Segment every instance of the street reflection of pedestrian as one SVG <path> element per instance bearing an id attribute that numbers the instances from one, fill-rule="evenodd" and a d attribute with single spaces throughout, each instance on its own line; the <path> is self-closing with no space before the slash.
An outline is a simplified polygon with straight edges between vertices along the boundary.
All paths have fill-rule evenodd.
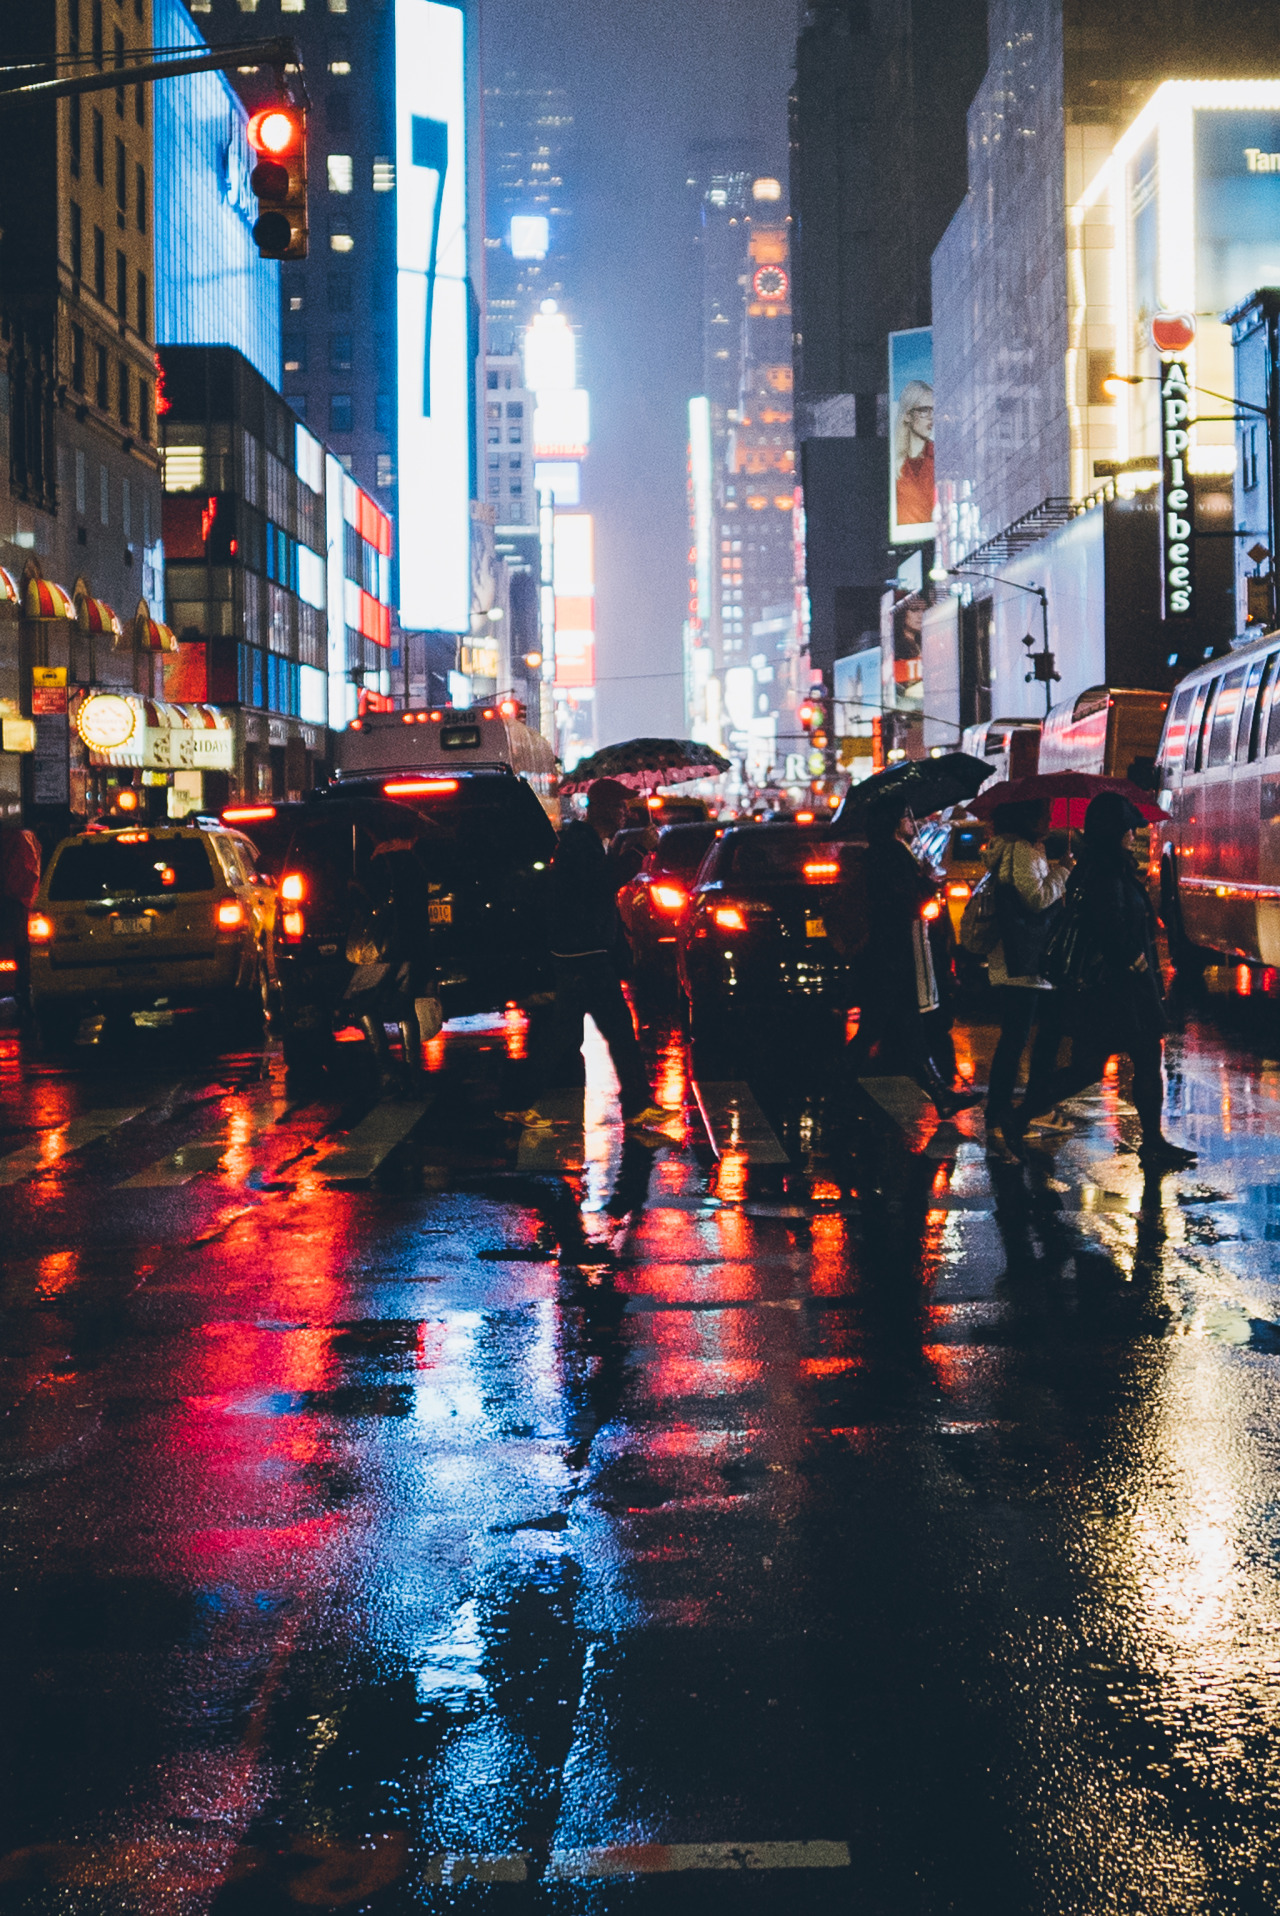
<path id="1" fill-rule="evenodd" d="M 1136 807 L 1119 793 L 1109 792 L 1093 798 L 1086 813 L 1081 854 L 1066 887 L 1065 918 L 1059 935 L 1065 972 L 1060 981 L 1064 1025 L 1072 1040 L 1071 1063 L 1063 1069 L 1033 1072 L 1023 1101 L 1004 1133 L 1011 1150 L 1019 1151 L 1025 1126 L 1038 1113 L 1100 1081 L 1110 1056 L 1126 1054 L 1132 1063 L 1132 1097 L 1141 1125 L 1140 1155 L 1146 1169 L 1180 1168 L 1196 1162 L 1196 1156 L 1163 1136 L 1162 1046 L 1165 1023 L 1153 911 L 1133 857 L 1134 831 L 1144 822 Z"/>
<path id="2" fill-rule="evenodd" d="M 939 995 L 923 909 L 936 898 L 936 884 L 908 849 L 916 827 L 900 800 L 892 799 L 868 807 L 866 824 L 865 903 L 868 937 L 861 961 L 859 1029 L 849 1058 L 856 1075 L 864 1075 L 874 1052 L 882 1072 L 895 1062 L 916 1080 L 944 1119 L 978 1101 L 976 1094 L 955 1092 L 944 1080 L 931 1053 L 930 1016 L 938 1011 Z"/>
<path id="3" fill-rule="evenodd" d="M 990 1070 L 986 1117 L 988 1152 L 997 1158 L 1010 1155 L 1003 1133 L 1013 1115 L 1013 1097 L 1022 1057 L 1034 1030 L 1035 1036 L 1030 1072 L 1039 1081 L 1055 1068 L 1060 1035 L 1050 983 L 1042 974 L 1045 951 L 1067 883 L 1068 866 L 1048 862 L 1043 843 L 1049 820 L 1049 806 L 1039 801 L 1000 805 L 993 816 L 994 836 L 982 856 L 997 890 L 996 918 L 1001 934 L 986 961 L 1000 1028 Z"/>
<path id="4" fill-rule="evenodd" d="M 625 825 L 632 794 L 617 780 L 599 779 L 589 788 L 586 820 L 573 820 L 562 829 L 550 875 L 548 919 L 556 999 L 540 1077 L 544 1089 L 581 1086 L 584 1074 L 581 1053 L 585 1020 L 589 1015 L 608 1046 L 618 1078 L 623 1121 L 644 1126 L 661 1123 L 667 1114 L 653 1103 L 630 1007 L 622 990 L 622 968 L 628 951 L 617 908 L 618 871 L 609 862 L 607 845 Z M 503 1114 L 532 1124 L 541 1117 L 536 1106 L 524 1112 Z"/>

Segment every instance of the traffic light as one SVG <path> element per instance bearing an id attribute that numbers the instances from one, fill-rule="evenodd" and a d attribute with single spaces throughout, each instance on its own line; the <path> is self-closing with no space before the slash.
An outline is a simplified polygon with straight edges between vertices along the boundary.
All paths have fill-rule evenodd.
<path id="1" fill-rule="evenodd" d="M 798 709 L 798 716 L 802 727 L 806 730 L 811 730 L 820 717 L 819 709 L 811 699 L 804 699 Z"/>
<path id="2" fill-rule="evenodd" d="M 247 129 L 249 141 L 258 159 L 250 177 L 250 184 L 261 209 L 252 232 L 261 257 L 288 260 L 306 258 L 308 248 L 307 213 L 306 118 L 304 110 L 291 104 L 268 107 L 252 115 Z"/>

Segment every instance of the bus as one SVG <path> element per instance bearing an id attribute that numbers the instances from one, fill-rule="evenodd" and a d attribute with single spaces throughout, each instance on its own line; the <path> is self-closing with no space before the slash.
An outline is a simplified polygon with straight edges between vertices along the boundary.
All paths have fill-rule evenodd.
<path id="1" fill-rule="evenodd" d="M 1075 698 L 1054 706 L 1043 722 L 1038 769 L 1042 773 L 1072 771 L 1126 777 L 1135 760 L 1155 760 L 1171 695 L 1166 692 L 1101 686 L 1090 687 Z"/>
<path id="2" fill-rule="evenodd" d="M 1280 965 L 1280 696 L 1280 635 L 1278 631 L 1197 667 L 1174 688 L 1158 753 L 1161 806 L 1172 815 L 1152 828 L 1149 871 L 1175 963 L 1194 963 L 1201 955 L 1221 954 L 1270 967 Z"/>
<path id="3" fill-rule="evenodd" d="M 998 718 L 967 727 L 963 732 L 961 749 L 964 753 L 989 762 L 993 778 L 1001 781 L 1031 775 L 1037 771 L 1041 720 L 1026 718 Z"/>
<path id="4" fill-rule="evenodd" d="M 530 787 L 553 825 L 559 826 L 559 802 L 555 795 L 558 765 L 552 745 L 540 734 L 496 705 L 466 710 L 443 708 L 370 713 L 351 721 L 346 730 L 338 734 L 336 779 L 340 785 L 375 779 L 382 775 L 512 773 Z"/>

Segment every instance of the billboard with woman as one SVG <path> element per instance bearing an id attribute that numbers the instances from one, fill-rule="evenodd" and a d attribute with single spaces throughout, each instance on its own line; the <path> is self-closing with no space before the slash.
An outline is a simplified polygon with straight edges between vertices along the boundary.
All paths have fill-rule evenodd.
<path id="1" fill-rule="evenodd" d="M 891 425 L 890 541 L 896 544 L 919 544 L 934 537 L 933 516 L 935 493 L 934 458 L 934 403 L 932 377 L 932 328 L 918 328 L 889 334 L 889 413 Z"/>

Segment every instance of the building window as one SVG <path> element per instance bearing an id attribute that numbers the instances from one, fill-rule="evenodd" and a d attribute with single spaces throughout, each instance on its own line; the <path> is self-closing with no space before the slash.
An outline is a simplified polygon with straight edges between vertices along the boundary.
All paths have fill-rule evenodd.
<path id="1" fill-rule="evenodd" d="M 128 314 L 127 292 L 128 264 L 124 253 L 117 249 L 116 260 L 116 310 L 122 320 L 127 322 Z"/>
<path id="2" fill-rule="evenodd" d="M 105 236 L 103 229 L 95 225 L 94 230 L 94 290 L 99 299 L 106 301 Z"/>
<path id="3" fill-rule="evenodd" d="M 98 345 L 95 349 L 96 366 L 95 391 L 96 403 L 101 410 L 106 411 L 109 405 L 108 374 L 108 356 L 105 348 Z"/>
<path id="4" fill-rule="evenodd" d="M 377 454 L 376 459 L 376 485 L 379 489 L 390 487 L 394 482 L 394 467 L 391 455 L 387 454 Z"/>
<path id="5" fill-rule="evenodd" d="M 335 232 L 330 235 L 330 247 L 333 252 L 341 254 L 348 254 L 353 250 L 354 244 L 353 238 L 350 234 L 342 232 Z"/>
<path id="6" fill-rule="evenodd" d="M 145 233 L 147 229 L 147 186 L 145 169 L 141 164 L 137 164 L 135 174 L 135 216 L 138 233 Z"/>
<path id="7" fill-rule="evenodd" d="M 375 431 L 389 433 L 392 429 L 392 407 L 390 394 L 378 393 L 375 397 Z"/>
<path id="8" fill-rule="evenodd" d="M 134 97 L 135 119 L 139 127 L 145 127 L 146 122 L 145 103 L 145 86 L 139 83 L 134 89 Z"/>
<path id="9" fill-rule="evenodd" d="M 395 168 L 394 161 L 385 157 L 375 157 L 372 169 L 372 188 L 375 193 L 383 193 L 393 191 L 395 186 Z"/>
<path id="10" fill-rule="evenodd" d="M 352 365 L 352 335 L 345 333 L 335 333 L 330 335 L 329 365 L 331 371 L 349 371 Z"/>
<path id="11" fill-rule="evenodd" d="M 326 104 L 326 117 L 328 129 L 332 133 L 346 134 L 350 129 L 350 118 L 349 101 L 346 93 L 330 92 Z"/>
<path id="12" fill-rule="evenodd" d="M 124 69 L 124 60 L 125 44 L 123 31 L 117 27 L 113 31 L 114 51 L 114 65 L 117 70 Z M 116 117 L 123 119 L 125 111 L 125 87 L 121 85 L 116 88 L 115 103 Z"/>
<path id="13" fill-rule="evenodd" d="M 286 395 L 286 402 L 293 410 L 299 421 L 305 424 L 307 412 L 307 399 L 305 395 Z"/>
<path id="14" fill-rule="evenodd" d="M 115 191 L 118 225 L 123 228 L 126 223 L 127 207 L 127 166 L 126 151 L 122 140 L 115 139 Z"/>
<path id="15" fill-rule="evenodd" d="M 350 312 L 352 303 L 352 282 L 348 273 L 331 272 L 328 281 L 328 303 L 330 311 L 339 312 Z"/>
<path id="16" fill-rule="evenodd" d="M 72 353 L 72 384 L 75 391 L 83 393 L 85 389 L 85 341 L 83 328 L 73 324 L 71 331 Z"/>
<path id="17" fill-rule="evenodd" d="M 148 283 L 146 274 L 139 270 L 136 279 L 137 313 L 137 328 L 141 337 L 149 339 L 149 314 Z"/>
<path id="18" fill-rule="evenodd" d="M 288 302 L 288 310 L 295 313 L 303 310 L 303 298 L 299 295 L 290 295 Z"/>
<path id="19" fill-rule="evenodd" d="M 131 378 L 128 366 L 121 361 L 118 372 L 119 416 L 122 423 L 127 426 L 131 423 Z"/>
<path id="20" fill-rule="evenodd" d="M 70 165 L 72 177 L 79 178 L 81 169 L 82 139 L 82 126 L 81 101 L 79 96 L 72 96 L 69 100 Z"/>
<path id="21" fill-rule="evenodd" d="M 307 370 L 307 340 L 305 335 L 285 334 L 282 341 L 283 353 L 283 371 L 290 373 L 305 374 Z"/>
<path id="22" fill-rule="evenodd" d="M 81 29 L 81 11 L 80 0 L 68 0 L 69 42 L 69 50 L 74 55 L 79 55 L 80 51 Z"/>
<path id="23" fill-rule="evenodd" d="M 82 215 L 80 206 L 72 200 L 69 204 L 70 224 L 70 264 L 73 278 L 79 280 L 82 276 L 83 266 L 82 243 Z"/>
<path id="24" fill-rule="evenodd" d="M 150 413 L 150 399 L 148 383 L 145 379 L 140 377 L 138 381 L 138 436 L 149 443 L 151 438 Z"/>
<path id="25" fill-rule="evenodd" d="M 305 0 L 280 0 L 281 13 L 301 13 L 305 11 Z"/>
<path id="26" fill-rule="evenodd" d="M 103 65 L 103 49 L 104 45 L 103 26 L 103 11 L 102 0 L 92 0 L 92 56 L 95 65 L 100 69 Z"/>
<path id="27" fill-rule="evenodd" d="M 499 389 L 499 374 L 495 371 L 489 371 L 487 374 L 487 389 L 491 391 L 495 391 Z"/>
<path id="28" fill-rule="evenodd" d="M 100 484 L 99 491 L 100 519 L 103 526 L 109 525 L 110 517 L 109 473 L 106 465 L 100 465 Z"/>
<path id="29" fill-rule="evenodd" d="M 100 186 L 105 185 L 105 133 L 103 116 L 95 110 L 93 114 L 93 168 L 95 181 Z"/>
<path id="30" fill-rule="evenodd" d="M 244 13 L 256 13 L 258 6 L 258 0 L 238 0 L 239 10 Z"/>
<path id="31" fill-rule="evenodd" d="M 1258 457 L 1258 429 L 1256 425 L 1249 425 L 1243 434 L 1242 459 L 1242 486 L 1244 490 L 1251 490 L 1257 487 L 1259 474 Z"/>
<path id="32" fill-rule="evenodd" d="M 348 7 L 347 0 L 328 0 L 328 9 L 331 14 L 345 15 L 348 11 Z"/>
<path id="33" fill-rule="evenodd" d="M 524 409 L 523 402 L 507 401 L 506 410 L 508 419 L 524 419 Z"/>
<path id="34" fill-rule="evenodd" d="M 352 431 L 352 400 L 349 394 L 333 394 L 330 398 L 330 431 L 346 433 Z"/>
<path id="35" fill-rule="evenodd" d="M 87 460 L 83 449 L 77 449 L 75 453 L 75 510 L 82 517 L 86 510 L 87 488 Z"/>
<path id="36" fill-rule="evenodd" d="M 123 535 L 127 541 L 131 538 L 131 484 L 129 478 L 125 477 L 122 481 L 121 504 L 121 522 Z"/>
<path id="37" fill-rule="evenodd" d="M 354 175 L 352 156 L 347 154 L 330 154 L 327 159 L 327 169 L 328 189 L 331 193 L 348 194 L 352 192 Z"/>

